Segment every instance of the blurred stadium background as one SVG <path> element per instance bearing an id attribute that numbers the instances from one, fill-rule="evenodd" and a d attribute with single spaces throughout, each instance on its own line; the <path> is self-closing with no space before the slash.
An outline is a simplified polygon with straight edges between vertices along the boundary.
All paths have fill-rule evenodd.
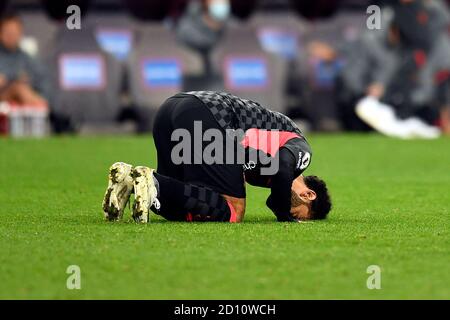
<path id="1" fill-rule="evenodd" d="M 92 0 L 62 1 L 15 0 L 2 2 L 0 8 L 4 25 L 17 12 L 23 25 L 23 34 L 19 45 L 30 59 L 10 55 L 4 50 L 0 53 L 1 99 L 14 107 L 7 110 L 3 102 L 0 113 L 1 133 L 15 135 L 45 135 L 47 110 L 51 125 L 51 132 L 104 133 L 146 132 L 151 130 L 153 116 L 159 105 L 169 96 L 179 91 L 200 90 L 222 90 L 255 100 L 272 109 L 285 113 L 298 120 L 303 128 L 318 131 L 336 132 L 346 130 L 369 130 L 354 114 L 354 105 L 374 83 L 383 83 L 386 100 L 406 117 L 417 113 L 430 124 L 440 125 L 445 132 L 450 130 L 450 118 L 448 110 L 450 45 L 439 48 L 442 59 L 434 58 L 435 43 L 448 43 L 449 14 L 445 2 L 440 0 L 422 1 L 432 25 L 425 32 L 419 29 L 423 26 L 413 21 L 411 14 L 395 7 L 400 1 L 334 0 L 306 1 L 270 0 L 222 1 L 230 4 L 230 14 L 224 9 L 215 14 L 209 7 L 213 1 L 165 0 Z M 398 27 L 403 48 L 394 54 L 401 58 L 393 68 L 388 57 L 394 49 L 382 45 L 391 24 Z M 366 10 L 371 3 L 382 6 L 382 30 L 368 30 Z M 74 4 L 81 8 L 81 30 L 69 30 L 66 25 L 67 7 Z M 28 83 L 35 95 L 31 98 L 13 89 L 16 83 Z M 388 70 L 398 70 L 390 76 Z M 31 120 L 23 120 L 25 113 Z"/>
<path id="2" fill-rule="evenodd" d="M 162 0 L 0 0 L 0 217 L 0 298 L 63 299 L 93 298 L 220 299 L 315 299 L 394 299 L 449 299 L 449 205 L 449 139 L 402 141 L 373 134 L 346 132 L 370 130 L 354 113 L 355 103 L 368 93 L 394 106 L 401 117 L 417 116 L 449 133 L 449 18 L 447 1 L 431 0 L 366 1 L 362 0 L 232 0 L 230 15 L 223 3 L 214 9 L 206 5 L 214 1 Z M 248 186 L 246 224 L 171 223 L 153 214 L 150 225 L 134 225 L 127 210 L 123 223 L 104 223 L 101 206 L 107 180 L 107 168 L 117 160 L 156 167 L 156 151 L 150 135 L 133 135 L 150 131 L 154 114 L 162 101 L 179 90 L 224 90 L 251 99 L 294 117 L 305 130 L 324 132 L 307 134 L 315 155 L 307 174 L 318 174 L 326 180 L 333 195 L 333 209 L 328 220 L 301 224 L 279 224 L 265 204 L 269 190 Z M 375 2 L 382 8 L 382 30 L 368 30 L 366 9 Z M 368 290 L 366 268 L 375 264 L 383 271 L 382 290 Z M 66 269 L 73 264 L 82 269 L 82 290 L 68 290 Z M 67 6 L 75 4 L 82 8 L 81 30 L 67 29 Z M 55 135 L 44 139 L 16 139 L 11 137 Z M 418 3 L 406 10 L 402 3 Z"/>

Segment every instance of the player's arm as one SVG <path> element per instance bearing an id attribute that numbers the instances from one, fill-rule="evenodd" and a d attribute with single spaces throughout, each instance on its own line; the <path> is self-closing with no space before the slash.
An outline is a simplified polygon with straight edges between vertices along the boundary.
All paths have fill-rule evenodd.
<path id="1" fill-rule="evenodd" d="M 279 152 L 279 171 L 272 177 L 270 185 L 271 189 L 271 194 L 267 200 L 266 204 L 274 213 L 279 221 L 296 221 L 290 213 L 291 205 L 291 193 L 292 183 L 295 177 L 296 160 L 292 152 L 285 148 L 281 148 Z"/>

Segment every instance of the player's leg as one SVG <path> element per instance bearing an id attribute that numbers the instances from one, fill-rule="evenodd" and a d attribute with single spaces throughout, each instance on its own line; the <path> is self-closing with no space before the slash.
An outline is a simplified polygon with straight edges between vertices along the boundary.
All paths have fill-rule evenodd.
<path id="1" fill-rule="evenodd" d="M 204 187 L 182 182 L 176 179 L 159 174 L 152 169 L 145 167 L 135 167 L 132 172 L 134 180 L 134 185 L 135 201 L 133 207 L 133 217 L 136 222 L 145 223 L 149 221 L 149 213 L 150 209 L 157 214 L 162 216 L 171 221 L 223 221 L 236 222 L 236 214 L 232 207 L 223 196 L 210 188 Z"/>
<path id="2" fill-rule="evenodd" d="M 183 163 L 183 176 L 180 180 L 197 185 L 207 186 L 222 194 L 237 198 L 245 198 L 245 185 L 243 173 L 243 159 L 239 163 L 239 155 L 243 155 L 243 149 L 235 139 L 229 137 L 208 109 L 200 100 L 193 96 L 187 96 L 174 110 L 172 115 L 173 127 L 190 133 L 191 137 L 191 142 L 190 151 L 191 157 L 189 163 Z M 211 134 L 213 129 L 216 134 L 221 135 L 221 140 L 214 136 L 209 142 L 209 139 L 203 139 L 207 132 Z M 211 144 L 216 142 L 221 144 L 214 148 L 213 156 L 210 152 L 205 152 L 206 148 L 211 149 Z M 206 157 L 211 157 L 211 159 L 206 159 Z"/>
<path id="3" fill-rule="evenodd" d="M 4 89 L 0 95 L 1 98 L 5 100 L 12 101 L 25 105 L 47 105 L 47 101 L 34 90 L 29 84 L 19 81 L 15 81 L 8 84 L 6 88 Z"/>
<path id="4" fill-rule="evenodd" d="M 178 179 L 182 177 L 183 173 L 182 167 L 174 164 L 171 160 L 171 153 L 174 143 L 171 139 L 173 130 L 172 115 L 175 109 L 181 100 L 175 96 L 167 99 L 159 108 L 155 118 L 153 129 L 153 137 L 157 153 L 158 171 L 167 176 Z M 146 167 L 137 167 L 133 169 L 132 175 L 134 180 L 134 188 L 135 200 L 133 206 L 133 211 L 132 216 L 136 222 L 141 222 L 146 223 L 149 219 L 149 212 L 150 206 L 158 207 L 158 201 L 156 197 L 156 187 L 152 178 L 154 170 Z"/>
<path id="5" fill-rule="evenodd" d="M 179 105 L 172 114 L 174 127 L 182 129 L 191 134 L 191 162 L 183 164 L 183 176 L 182 181 L 197 186 L 202 186 L 221 194 L 236 212 L 238 221 L 242 221 L 245 211 L 245 185 L 243 171 L 243 162 L 244 150 L 237 140 L 227 135 L 225 131 L 218 123 L 210 111 L 197 98 L 188 95 Z M 200 159 L 200 164 L 194 161 Z M 207 139 L 199 138 L 204 137 L 211 137 Z"/>
<path id="6" fill-rule="evenodd" d="M 183 167 L 180 165 L 175 165 L 171 158 L 171 152 L 176 143 L 170 139 L 174 130 L 172 120 L 172 116 L 175 110 L 183 100 L 175 96 L 168 99 L 160 106 L 156 115 L 153 130 L 153 137 L 157 153 L 157 159 L 158 163 L 157 172 L 158 172 L 164 175 L 178 179 L 182 179 L 183 173 Z"/>
<path id="7" fill-rule="evenodd" d="M 154 173 L 154 178 L 158 188 L 157 197 L 159 204 L 159 208 L 152 207 L 153 211 L 169 220 L 176 221 L 205 221 L 228 222 L 236 222 L 236 213 L 230 203 L 219 193 L 210 188 L 180 181 L 173 178 Z"/>
<path id="8" fill-rule="evenodd" d="M 137 189 L 135 183 L 135 198 L 138 199 L 138 204 L 134 206 L 133 215 L 136 221 L 146 222 L 148 218 L 148 212 L 147 208 L 155 202 L 153 206 L 154 211 L 170 220 L 185 221 L 190 218 L 202 221 L 236 221 L 235 207 L 228 203 L 233 203 L 234 197 L 239 198 L 244 202 L 245 194 L 242 165 L 217 165 L 193 164 L 196 148 L 191 144 L 192 149 L 190 162 L 182 165 L 175 165 L 171 155 L 174 144 L 171 140 L 172 132 L 177 129 L 181 129 L 191 134 L 191 140 L 194 139 L 194 122 L 200 121 L 203 127 L 203 131 L 213 128 L 221 130 L 209 111 L 199 100 L 192 96 L 180 94 L 167 100 L 161 107 L 156 119 L 154 132 L 156 145 L 158 152 L 158 173 L 154 174 L 155 179 L 150 179 L 148 171 L 140 176 L 143 181 L 147 181 L 148 187 L 141 183 L 141 187 Z M 160 190 L 156 199 L 152 199 L 152 195 L 148 190 L 152 189 L 155 183 L 159 186 Z M 221 194 L 227 195 L 229 202 Z M 240 206 L 243 210 L 245 204 Z"/>

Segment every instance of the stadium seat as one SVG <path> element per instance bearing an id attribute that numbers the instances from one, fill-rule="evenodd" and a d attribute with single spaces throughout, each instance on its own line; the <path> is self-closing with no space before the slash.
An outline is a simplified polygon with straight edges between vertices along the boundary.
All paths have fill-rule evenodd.
<path id="1" fill-rule="evenodd" d="M 55 112 L 68 117 L 77 125 L 89 123 L 107 123 L 113 121 L 117 116 L 120 106 L 121 70 L 119 62 L 101 49 L 97 42 L 92 28 L 86 25 L 80 30 L 68 30 L 64 28 L 60 28 L 53 41 L 52 50 L 48 57 L 48 66 L 50 70 L 51 79 L 55 92 L 52 101 L 52 108 Z"/>
<path id="2" fill-rule="evenodd" d="M 289 60 L 297 57 L 300 53 L 302 37 L 308 32 L 309 24 L 292 12 L 279 14 L 263 12 L 258 12 L 250 18 L 249 25 L 256 29 L 257 35 L 263 49 L 268 52 Z"/>
<path id="3" fill-rule="evenodd" d="M 97 40 L 101 48 L 120 61 L 125 62 L 133 48 L 135 41 L 135 31 L 136 29 L 135 22 L 129 15 L 122 13 L 117 13 L 99 14 L 93 13 L 87 16 L 84 21 L 93 28 Z"/>
<path id="4" fill-rule="evenodd" d="M 346 10 L 348 11 L 341 11 L 331 18 L 330 19 L 322 20 L 312 25 L 310 36 L 319 39 L 326 41 L 338 48 L 344 44 L 356 40 L 362 31 L 367 30 L 366 22 L 367 16 L 356 11 Z"/>
<path id="5" fill-rule="evenodd" d="M 264 11 L 258 12 L 250 19 L 249 23 L 256 29 L 260 43 L 264 50 L 277 56 L 286 61 L 288 66 L 285 77 L 286 86 L 284 100 L 285 98 L 285 112 L 294 118 L 302 117 L 303 105 L 304 104 L 302 91 L 304 87 L 299 78 L 300 60 L 305 54 L 304 38 L 311 27 L 311 22 L 291 11 L 288 13 L 281 13 Z"/>
<path id="6" fill-rule="evenodd" d="M 226 91 L 237 95 L 244 98 L 251 99 L 260 103 L 264 106 L 276 111 L 284 112 L 285 103 L 284 98 L 284 94 L 286 74 L 286 62 L 272 54 L 265 52 L 260 45 L 255 29 L 248 25 L 241 24 L 237 23 L 230 26 L 221 42 L 212 54 L 212 63 L 214 68 L 223 75 Z"/>
<path id="7" fill-rule="evenodd" d="M 326 44 L 335 49 L 338 55 L 337 60 L 338 62 L 336 66 L 338 70 L 342 62 L 339 54 L 346 48 L 346 44 L 350 43 L 358 39 L 360 34 L 361 30 L 365 30 L 365 16 L 359 13 L 350 11 L 344 11 L 339 13 L 331 18 L 318 21 L 310 24 L 308 28 L 308 32 L 303 34 L 303 41 L 304 49 L 313 42 L 320 42 Z M 302 76 L 307 78 L 305 80 L 317 87 L 322 87 L 326 88 L 332 86 L 332 78 L 326 80 L 317 68 L 317 64 L 322 62 L 311 58 L 306 50 L 297 56 L 297 61 L 298 69 Z M 327 67 L 328 76 L 335 73 L 336 70 L 332 70 Z M 322 82 L 320 78 L 327 81 Z"/>
<path id="8" fill-rule="evenodd" d="M 155 110 L 158 107 L 170 96 L 183 90 L 183 77 L 188 74 L 201 74 L 203 67 L 200 57 L 177 43 L 174 33 L 161 24 L 148 24 L 139 30 L 136 45 L 127 62 L 128 75 L 128 86 L 133 103 L 138 106 Z"/>
<path id="9" fill-rule="evenodd" d="M 50 44 L 54 37 L 57 31 L 59 25 L 55 22 L 51 20 L 46 16 L 44 12 L 40 11 L 35 11 L 31 12 L 25 12 L 20 14 L 23 23 L 24 29 L 24 33 L 25 37 L 31 38 L 34 43 L 37 44 L 37 50 L 36 54 L 41 58 L 45 57 L 49 52 Z"/>

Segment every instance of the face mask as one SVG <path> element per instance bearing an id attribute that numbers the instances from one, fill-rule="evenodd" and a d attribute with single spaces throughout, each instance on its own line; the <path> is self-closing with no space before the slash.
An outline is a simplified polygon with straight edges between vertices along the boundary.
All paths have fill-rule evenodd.
<path id="1" fill-rule="evenodd" d="M 209 7 L 209 12 L 212 17 L 216 20 L 219 21 L 223 21 L 227 19 L 229 15 L 230 11 L 230 6 L 228 2 L 226 1 L 214 1 Z"/>

